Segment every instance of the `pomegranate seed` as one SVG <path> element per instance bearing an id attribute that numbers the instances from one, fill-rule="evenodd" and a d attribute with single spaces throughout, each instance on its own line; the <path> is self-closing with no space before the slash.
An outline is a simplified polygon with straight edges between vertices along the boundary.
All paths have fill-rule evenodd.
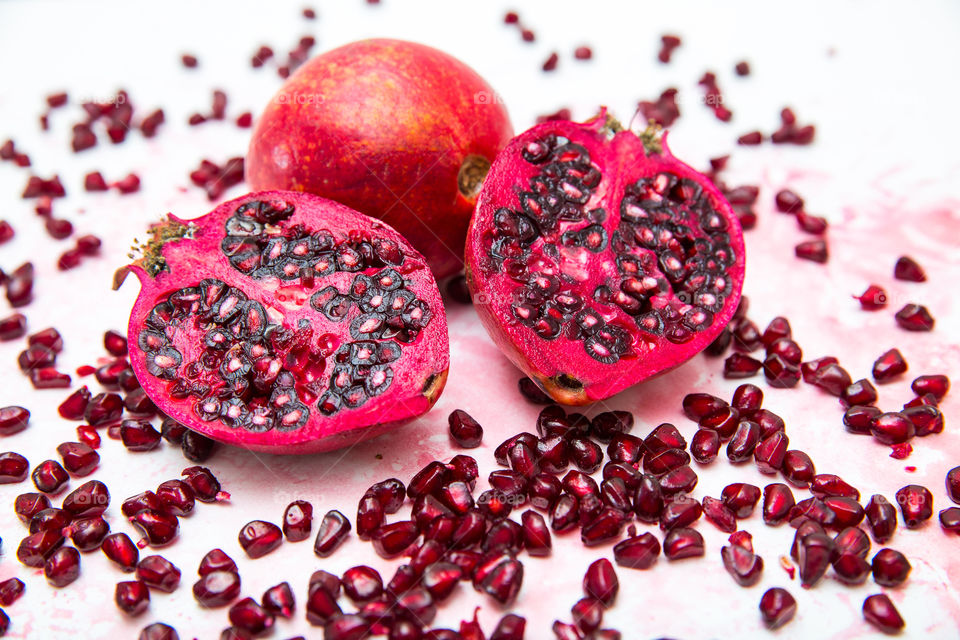
<path id="1" fill-rule="evenodd" d="M 902 443 L 914 437 L 916 433 L 916 428 L 909 418 L 903 414 L 898 412 L 888 412 L 880 415 L 874 418 L 871 428 L 871 432 L 874 438 L 879 442 L 890 445 Z"/>
<path id="2" fill-rule="evenodd" d="M 30 413 L 27 409 L 17 406 L 0 407 L 0 436 L 9 436 L 20 432 L 26 429 L 30 417 Z"/>
<path id="3" fill-rule="evenodd" d="M 810 491 L 816 497 L 821 499 L 829 496 L 848 497 L 859 501 L 860 495 L 859 491 L 841 478 L 834 474 L 818 474 L 812 479 Z"/>
<path id="4" fill-rule="evenodd" d="M 685 415 L 692 420 L 698 422 L 704 417 L 715 413 L 728 407 L 728 403 L 724 400 L 715 396 L 704 393 L 693 393 L 685 396 L 683 400 L 683 410 Z"/>
<path id="5" fill-rule="evenodd" d="M 662 45 L 658 55 L 658 60 L 663 63 L 669 63 L 674 49 L 680 46 L 682 41 L 678 36 L 672 35 L 662 35 L 661 40 Z"/>
<path id="6" fill-rule="evenodd" d="M 876 401 L 878 396 L 875 387 L 867 379 L 862 379 L 853 383 L 846 388 L 841 396 L 843 404 L 848 407 L 856 405 L 873 405 Z"/>
<path id="7" fill-rule="evenodd" d="M 178 519 L 175 515 L 149 509 L 145 509 L 138 512 L 130 518 L 131 523 L 143 533 L 144 537 L 137 545 L 142 547 L 148 544 L 153 547 L 161 547 L 170 543 L 177 537 L 179 525 Z"/>
<path id="8" fill-rule="evenodd" d="M 849 553 L 865 558 L 869 552 L 871 545 L 869 538 L 863 530 L 855 526 L 851 526 L 844 529 L 834 537 L 834 541 L 839 555 Z"/>
<path id="9" fill-rule="evenodd" d="M 38 493 L 24 493 L 17 496 L 14 502 L 15 511 L 20 518 L 24 523 L 29 523 L 34 516 L 42 511 L 51 507 L 50 500 L 44 494 Z"/>
<path id="10" fill-rule="evenodd" d="M 341 581 L 342 587 L 346 595 L 356 603 L 363 603 L 378 598 L 383 590 L 383 584 L 379 573 L 373 568 L 366 566 L 357 566 L 345 571 Z"/>
<path id="11" fill-rule="evenodd" d="M 164 623 L 157 622 L 149 625 L 142 630 L 137 640 L 180 640 L 174 628 Z"/>
<path id="12" fill-rule="evenodd" d="M 838 364 L 834 363 L 828 363 L 818 368 L 816 372 L 812 373 L 806 381 L 822 389 L 835 396 L 841 396 L 845 390 L 850 386 L 852 380 L 848 372 Z"/>
<path id="13" fill-rule="evenodd" d="M 552 52 L 542 66 L 542 70 L 545 72 L 549 72 L 555 70 L 558 65 L 559 57 L 556 52 Z"/>
<path id="14" fill-rule="evenodd" d="M 115 591 L 115 601 L 119 609 L 129 616 L 136 616 L 145 612 L 149 606 L 150 597 L 148 588 L 143 582 L 137 580 L 133 581 L 126 581 L 117 583 Z"/>
<path id="15" fill-rule="evenodd" d="M 754 457 L 758 468 L 762 473 L 770 475 L 777 473 L 783 467 L 789 441 L 785 433 L 781 431 L 777 431 L 762 440 L 756 447 L 754 451 Z"/>
<path id="16" fill-rule="evenodd" d="M 804 206 L 804 201 L 798 194 L 788 189 L 783 189 L 776 194 L 775 199 L 775 204 L 777 211 L 785 213 L 796 213 L 803 210 Z"/>
<path id="17" fill-rule="evenodd" d="M 871 283 L 861 296 L 853 296 L 860 302 L 862 309 L 869 311 L 874 311 L 886 307 L 887 301 L 887 294 L 883 288 Z"/>
<path id="18" fill-rule="evenodd" d="M 739 411 L 746 411 L 760 409 L 763 401 L 763 393 L 760 388 L 752 384 L 747 383 L 738 386 L 733 395 L 731 405 Z"/>
<path id="19" fill-rule="evenodd" d="M 514 614 L 506 614 L 500 620 L 491 635 L 489 640 L 523 640 L 526 622 L 525 618 Z"/>
<path id="20" fill-rule="evenodd" d="M 744 483 L 735 483 L 725 487 L 721 493 L 721 499 L 723 503 L 732 513 L 737 518 L 748 518 L 752 513 L 761 496 L 761 490 L 757 487 L 753 485 Z"/>
<path id="21" fill-rule="evenodd" d="M 522 395 L 529 401 L 535 404 L 549 404 L 553 401 L 528 377 L 523 377 L 518 382 L 518 387 Z"/>
<path id="22" fill-rule="evenodd" d="M 748 460 L 753 454 L 760 437 L 760 426 L 755 422 L 743 420 L 738 425 L 732 437 L 727 446 L 726 452 L 729 460 L 734 463 L 739 463 Z"/>
<path id="23" fill-rule="evenodd" d="M 58 408 L 58 413 L 64 418 L 70 420 L 83 420 L 91 395 L 86 386 L 83 386 L 71 394 Z"/>
<path id="24" fill-rule="evenodd" d="M 926 394 L 933 394 L 938 402 L 942 400 L 948 391 L 950 386 L 950 382 L 948 377 L 944 375 L 924 375 L 916 378 L 911 384 L 911 388 L 918 396 L 922 396 Z"/>
<path id="25" fill-rule="evenodd" d="M 938 515 L 942 528 L 946 531 L 957 533 L 960 533 L 960 507 L 951 507 L 940 511 Z"/>
<path id="26" fill-rule="evenodd" d="M 863 519 L 865 515 L 862 507 L 854 498 L 837 496 L 829 496 L 823 499 L 824 504 L 836 515 L 834 526 L 837 528 L 844 528 L 858 525 Z"/>
<path id="27" fill-rule="evenodd" d="M 751 377 L 757 374 L 763 365 L 763 363 L 749 356 L 739 353 L 734 353 L 725 360 L 723 374 L 726 379 L 737 379 Z"/>
<path id="28" fill-rule="evenodd" d="M 237 573 L 238 571 L 235 561 L 219 548 L 215 548 L 208 552 L 201 561 L 198 570 L 198 575 L 202 577 L 215 571 L 224 571 Z"/>
<path id="29" fill-rule="evenodd" d="M 69 473 L 75 476 L 85 476 L 90 474 L 98 466 L 100 458 L 96 451 L 86 444 L 77 442 L 67 442 L 58 445 L 57 450 L 63 460 L 63 463 Z"/>
<path id="30" fill-rule="evenodd" d="M 872 374 L 877 383 L 883 384 L 891 381 L 908 370 L 908 366 L 902 355 L 898 349 L 894 348 L 884 353 L 874 362 Z"/>
<path id="31" fill-rule="evenodd" d="M 310 503 L 302 500 L 298 500 L 289 504 L 285 510 L 282 530 L 288 541 L 295 542 L 303 540 L 309 537 L 312 527 L 312 517 L 313 509 Z"/>
<path id="32" fill-rule="evenodd" d="M 193 593 L 196 600 L 204 607 L 211 608 L 222 607 L 227 605 L 239 596 L 241 587 L 240 577 L 237 573 L 228 571 L 213 571 L 202 576 L 193 586 Z"/>
<path id="33" fill-rule="evenodd" d="M 896 279 L 914 282 L 926 282 L 926 276 L 922 267 L 914 260 L 907 256 L 902 256 L 897 259 L 894 269 L 894 276 Z"/>
<path id="34" fill-rule="evenodd" d="M 389 558 L 398 555 L 410 547 L 420 534 L 414 521 L 399 521 L 394 523 L 384 525 L 377 530 L 372 538 L 374 547 L 378 554 L 382 557 Z"/>
<path id="35" fill-rule="evenodd" d="M 886 548 L 877 552 L 872 561 L 872 569 L 874 580 L 878 585 L 889 587 L 897 587 L 905 582 L 912 568 L 906 557 L 898 551 Z"/>
<path id="36" fill-rule="evenodd" d="M 573 621 L 582 632 L 589 634 L 596 630 L 602 622 L 604 608 L 603 604 L 592 598 L 583 598 L 571 607 L 571 613 Z M 659 551 L 659 544 L 654 538 L 654 543 L 656 543 Z"/>
<path id="37" fill-rule="evenodd" d="M 0 603 L 4 606 L 9 606 L 21 597 L 24 591 L 24 583 L 19 579 L 15 577 L 0 582 Z"/>
<path id="38" fill-rule="evenodd" d="M 720 446 L 720 437 L 717 431 L 701 428 L 696 431 L 691 441 L 690 448 L 691 455 L 699 464 L 707 464 L 713 461 L 718 455 Z"/>
<path id="39" fill-rule="evenodd" d="M 241 546 L 250 558 L 254 559 L 262 557 L 279 547 L 283 538 L 281 529 L 274 524 L 260 520 L 255 520 L 246 524 L 241 530 L 238 536 L 238 540 Z"/>
<path id="40" fill-rule="evenodd" d="M 26 566 L 36 568 L 43 567 L 46 559 L 57 549 L 63 545 L 64 537 L 59 529 L 50 529 L 38 531 L 22 539 L 18 547 L 16 554 L 19 561 Z"/>
<path id="41" fill-rule="evenodd" d="M 45 577 L 51 586 L 62 588 L 72 583 L 79 577 L 80 569 L 80 555 L 76 548 L 63 546 L 53 551 L 46 559 L 43 567 Z"/>
<path id="42" fill-rule="evenodd" d="M 680 115 L 679 109 L 676 98 L 678 91 L 676 88 L 668 88 L 662 92 L 658 98 L 654 101 L 643 100 L 638 103 L 638 109 L 646 121 L 651 120 L 663 127 L 668 127 L 672 125 Z"/>
<path id="43" fill-rule="evenodd" d="M 769 355 L 763 363 L 764 373 L 766 378 L 771 385 L 778 388 L 787 388 L 794 387 L 799 381 L 801 376 L 799 368 L 777 354 Z"/>
<path id="44" fill-rule="evenodd" d="M 734 68 L 735 72 L 738 76 L 748 76 L 750 73 L 750 67 L 748 61 L 741 61 L 736 64 Z"/>
<path id="45" fill-rule="evenodd" d="M 812 533 L 802 538 L 798 550 L 798 561 L 801 584 L 805 587 L 813 586 L 823 576 L 835 557 L 836 551 L 836 545 L 832 538 L 824 534 L 818 533 Z"/>
<path id="46" fill-rule="evenodd" d="M 26 479 L 29 469 L 29 464 L 26 458 L 19 454 L 14 452 L 0 453 L 0 484 L 19 483 Z"/>
<path id="47" fill-rule="evenodd" d="M 905 623 L 896 608 L 887 596 L 881 593 L 869 596 L 864 601 L 862 609 L 864 619 L 883 633 L 892 634 L 897 633 L 904 628 Z"/>
<path id="48" fill-rule="evenodd" d="M 778 483 L 773 483 L 768 485 L 764 488 L 763 495 L 763 505 L 762 509 L 764 522 L 772 527 L 781 524 L 789 515 L 795 504 L 795 499 L 790 489 L 786 484 Z"/>
<path id="49" fill-rule="evenodd" d="M 796 612 L 797 604 L 793 596 L 783 588 L 775 587 L 767 590 L 761 598 L 759 606 L 763 622 L 767 628 L 772 630 L 783 626 L 792 620 Z"/>
<path id="50" fill-rule="evenodd" d="M 463 448 L 475 448 L 479 446 L 482 440 L 483 430 L 480 424 L 472 417 L 464 411 L 458 409 L 452 412 L 448 418 L 450 437 L 453 443 Z"/>
<path id="51" fill-rule="evenodd" d="M 721 531 L 727 533 L 733 533 L 737 528 L 736 518 L 733 511 L 720 500 L 707 496 L 702 499 L 702 506 L 703 512 L 707 519 L 711 522 Z"/>
<path id="52" fill-rule="evenodd" d="M 51 460 L 47 460 L 37 465 L 31 474 L 31 478 L 39 491 L 46 493 L 54 494 L 61 490 L 68 481 L 69 477 L 64 469 L 58 462 Z"/>
<path id="53" fill-rule="evenodd" d="M 664 553 L 669 560 L 675 560 L 692 557 L 700 557 L 704 555 L 705 551 L 704 542 L 700 533 L 694 529 L 683 527 L 679 527 L 670 530 L 667 534 L 664 541 L 663 546 Z"/>
<path id="54" fill-rule="evenodd" d="M 898 326 L 909 331 L 932 331 L 935 323 L 935 321 L 925 306 L 910 303 L 904 306 L 901 310 L 896 313 L 895 318 Z"/>
<path id="55" fill-rule="evenodd" d="M 270 588 L 265 591 L 261 600 L 263 608 L 276 616 L 280 616 L 286 618 L 291 618 L 295 607 L 295 599 L 291 588 L 288 582 L 283 582 Z"/>
<path id="56" fill-rule="evenodd" d="M 722 546 L 721 555 L 724 566 L 737 583 L 741 586 L 747 587 L 757 583 L 761 577 L 763 569 L 763 561 L 761 557 L 753 553 L 750 549 L 737 545 Z"/>
<path id="57" fill-rule="evenodd" d="M 7 341 L 16 339 L 21 337 L 26 334 L 27 322 L 26 317 L 22 314 L 16 313 L 0 320 L 0 341 Z"/>
<path id="58" fill-rule="evenodd" d="M 126 337 L 115 331 L 109 330 L 104 335 L 104 346 L 107 352 L 116 357 L 121 357 L 126 356 L 128 352 L 127 345 L 127 341 Z"/>
<path id="59" fill-rule="evenodd" d="M 687 527 L 694 523 L 704 513 L 701 505 L 698 501 L 681 496 L 679 496 L 669 502 L 665 503 L 659 522 L 661 530 L 666 531 L 678 527 Z"/>
<path id="60" fill-rule="evenodd" d="M 595 561 L 588 567 L 583 580 L 583 590 L 586 595 L 599 601 L 608 607 L 612 606 L 619 590 L 619 581 L 613 566 L 608 559 L 602 558 Z"/>
<path id="61" fill-rule="evenodd" d="M 141 559 L 137 565 L 136 570 L 137 579 L 147 586 L 171 594 L 179 585 L 181 574 L 179 569 L 160 555 L 152 555 Z"/>
<path id="62" fill-rule="evenodd" d="M 181 62 L 184 67 L 190 69 L 196 68 L 198 65 L 198 59 L 194 55 L 188 54 L 183 54 L 181 57 Z"/>
<path id="63" fill-rule="evenodd" d="M 813 462 L 805 452 L 797 450 L 790 450 L 785 453 L 782 466 L 780 470 L 786 480 L 795 487 L 802 488 L 809 486 L 815 476 L 815 467 Z"/>
<path id="64" fill-rule="evenodd" d="M 91 235 L 86 235 L 78 238 L 76 242 L 77 251 L 82 255 L 89 256 L 97 255 L 101 246 L 101 242 L 98 237 Z"/>
<path id="65" fill-rule="evenodd" d="M 749 132 L 742 135 L 737 138 L 737 144 L 747 146 L 752 146 L 761 144 L 765 138 L 760 131 L 755 130 L 750 132 Z"/>
<path id="66" fill-rule="evenodd" d="M 185 480 L 190 486 L 194 493 L 196 499 L 202 502 L 215 502 L 229 499 L 230 497 L 228 493 L 221 491 L 221 486 L 219 482 L 208 468 L 197 466 L 184 469 L 181 475 L 186 476 Z"/>
<path id="67" fill-rule="evenodd" d="M 627 434 L 632 430 L 634 423 L 634 417 L 630 412 L 624 411 L 608 411 L 596 415 L 592 422 L 591 432 L 594 437 L 601 442 L 608 443 L 612 441 L 614 437 L 620 434 Z"/>
<path id="68" fill-rule="evenodd" d="M 267 634 L 272 631 L 275 620 L 274 614 L 258 604 L 253 598 L 247 597 L 232 605 L 228 613 L 229 620 L 233 626 L 245 633 L 240 637 L 256 637 Z"/>
<path id="69" fill-rule="evenodd" d="M 823 264 L 828 261 L 828 249 L 825 240 L 812 240 L 799 243 L 795 248 L 795 253 L 797 257 L 803 259 Z"/>
<path id="70" fill-rule="evenodd" d="M 578 46 L 574 51 L 574 58 L 578 60 L 590 60 L 593 55 L 592 49 L 588 46 Z"/>
<path id="71" fill-rule="evenodd" d="M 933 516 L 933 497 L 930 491 L 921 485 L 910 484 L 900 489 L 896 494 L 896 499 L 901 511 L 905 525 L 909 528 L 918 528 Z"/>

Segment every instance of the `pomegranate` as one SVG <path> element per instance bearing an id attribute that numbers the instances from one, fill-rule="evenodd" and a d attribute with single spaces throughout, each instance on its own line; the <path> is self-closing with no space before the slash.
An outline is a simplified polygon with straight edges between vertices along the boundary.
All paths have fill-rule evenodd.
<path id="1" fill-rule="evenodd" d="M 466 255 L 468 284 L 482 322 L 503 352 L 558 403 L 584 404 L 609 397 L 623 389 L 679 365 L 709 346 L 731 319 L 739 303 L 744 271 L 744 249 L 740 225 L 730 206 L 710 180 L 671 156 L 664 137 L 651 130 L 638 136 L 623 128 L 604 111 L 584 125 L 560 120 L 542 123 L 515 138 L 498 156 L 483 187 L 469 233 Z"/>
<path id="2" fill-rule="evenodd" d="M 446 321 L 437 285 L 422 259 L 392 228 L 332 202 L 308 194 L 261 192 L 228 202 L 201 218 L 186 222 L 173 217 L 151 229 L 152 240 L 141 247 L 142 257 L 129 267 L 141 280 L 142 289 L 129 318 L 130 362 L 142 388 L 162 412 L 185 426 L 216 440 L 272 453 L 302 453 L 331 450 L 380 434 L 429 410 L 443 389 L 449 364 Z"/>
<path id="3" fill-rule="evenodd" d="M 493 89 L 471 69 L 446 53 L 418 44 L 390 39 L 375 39 L 352 43 L 322 54 L 305 64 L 282 87 L 257 121 L 246 160 L 246 179 L 253 189 L 286 189 L 316 193 L 383 220 L 401 232 L 424 255 L 437 278 L 447 277 L 460 270 L 467 228 L 480 187 L 494 157 L 513 135 L 507 112 Z"/>

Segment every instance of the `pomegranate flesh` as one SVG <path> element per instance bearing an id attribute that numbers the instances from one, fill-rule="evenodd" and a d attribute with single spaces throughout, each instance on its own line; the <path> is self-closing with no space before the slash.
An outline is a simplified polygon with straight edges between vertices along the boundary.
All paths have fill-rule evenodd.
<path id="1" fill-rule="evenodd" d="M 561 121 L 543 122 L 512 140 L 498 156 L 483 187 L 469 233 L 466 252 L 468 284 L 474 299 L 489 302 L 475 306 L 490 335 L 505 354 L 557 402 L 580 405 L 607 398 L 623 389 L 679 365 L 709 346 L 725 327 L 738 306 L 744 272 L 744 250 L 741 228 L 731 207 L 709 180 L 672 156 L 664 139 L 651 134 L 634 135 L 603 113 L 584 124 Z"/>
<path id="2" fill-rule="evenodd" d="M 329 201 L 308 194 L 261 192 L 225 203 L 206 216 L 186 222 L 172 217 L 151 230 L 152 239 L 141 248 L 142 258 L 129 267 L 141 280 L 142 289 L 129 318 L 130 362 L 145 392 L 163 413 L 185 426 L 215 440 L 271 453 L 305 453 L 339 448 L 385 432 L 429 410 L 444 387 L 448 364 L 447 328 L 439 291 L 421 256 L 390 227 Z"/>

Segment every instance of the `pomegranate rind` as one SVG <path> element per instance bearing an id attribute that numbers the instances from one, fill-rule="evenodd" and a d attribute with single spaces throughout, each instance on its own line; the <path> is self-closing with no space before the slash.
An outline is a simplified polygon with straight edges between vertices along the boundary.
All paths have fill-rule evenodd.
<path id="1" fill-rule="evenodd" d="M 141 290 L 131 312 L 128 330 L 131 365 L 145 392 L 167 416 L 219 442 L 252 450 L 281 454 L 301 454 L 335 450 L 392 430 L 429 411 L 444 390 L 449 364 L 448 334 L 445 313 L 435 279 L 422 256 L 392 227 L 330 200 L 304 193 L 268 191 L 252 193 L 222 204 L 208 214 L 192 220 L 181 220 L 171 216 L 168 224 L 180 231 L 162 242 L 145 248 L 147 257 L 128 268 L 140 278 Z M 410 343 L 403 343 L 400 357 L 393 363 L 393 381 L 384 393 L 371 397 L 358 408 L 342 407 L 330 417 L 318 410 L 316 399 L 307 404 L 311 415 L 304 425 L 290 432 L 272 430 L 260 433 L 229 427 L 217 420 L 203 421 L 193 411 L 194 398 L 174 399 L 168 392 L 169 381 L 154 376 L 146 368 L 146 354 L 137 343 L 151 309 L 170 295 L 205 278 L 216 278 L 261 303 L 266 310 L 268 321 L 295 330 L 300 320 L 309 320 L 316 336 L 335 334 L 340 345 L 351 342 L 350 320 L 361 313 L 355 304 L 344 321 L 334 324 L 309 304 L 312 293 L 331 285 L 345 292 L 356 275 L 377 273 L 380 267 L 318 277 L 311 288 L 272 277 L 256 279 L 234 268 L 221 249 L 225 223 L 241 205 L 254 201 L 283 201 L 294 206 L 294 214 L 280 225 L 281 230 L 299 224 L 313 231 L 325 229 L 338 238 L 362 231 L 395 242 L 405 256 L 403 264 L 397 267 L 416 294 L 430 309 L 434 316 Z M 197 327 L 176 332 L 170 342 L 182 355 L 176 378 L 182 378 L 184 365 L 197 359 L 203 350 L 205 330 Z M 334 356 L 327 356 L 319 395 L 328 387 Z M 158 260 L 165 268 L 157 270 Z"/>
<path id="2" fill-rule="evenodd" d="M 728 202 L 710 180 L 673 156 L 666 145 L 666 134 L 658 141 L 661 149 L 648 153 L 640 136 L 613 125 L 604 112 L 584 124 L 561 121 L 544 122 L 515 137 L 496 158 L 482 188 L 468 234 L 466 253 L 466 278 L 479 316 L 488 333 L 507 358 L 539 384 L 555 402 L 579 406 L 601 400 L 684 363 L 711 344 L 733 317 L 740 299 L 744 275 L 745 253 L 741 227 Z M 518 196 L 542 168 L 523 160 L 521 153 L 529 144 L 550 135 L 561 136 L 588 149 L 594 168 L 599 165 L 603 177 L 582 209 L 605 208 L 608 222 L 603 225 L 609 231 L 620 226 L 620 202 L 627 184 L 665 171 L 698 183 L 715 211 L 724 218 L 735 260 L 725 273 L 733 285 L 709 327 L 694 334 L 690 341 L 680 345 L 647 336 L 637 343 L 637 327 L 629 316 L 616 307 L 608 319 L 616 319 L 634 330 L 635 347 L 640 347 L 632 358 L 624 357 L 609 365 L 586 355 L 582 342 L 568 339 L 565 333 L 550 341 L 540 338 L 532 329 L 517 322 L 512 312 L 513 289 L 520 286 L 495 264 L 488 253 L 495 212 L 502 207 L 522 212 Z M 602 282 L 603 257 L 609 265 L 615 257 L 608 247 L 597 261 L 588 265 L 581 281 L 594 286 Z"/>
<path id="3" fill-rule="evenodd" d="M 301 66 L 284 84 L 256 121 L 245 163 L 246 180 L 252 189 L 285 189 L 309 192 L 335 200 L 391 224 L 425 256 L 438 279 L 460 272 L 468 223 L 476 202 L 477 188 L 495 156 L 514 134 L 505 106 L 489 84 L 472 69 L 448 54 L 420 44 L 390 39 L 372 39 L 351 43 L 321 54 Z"/>

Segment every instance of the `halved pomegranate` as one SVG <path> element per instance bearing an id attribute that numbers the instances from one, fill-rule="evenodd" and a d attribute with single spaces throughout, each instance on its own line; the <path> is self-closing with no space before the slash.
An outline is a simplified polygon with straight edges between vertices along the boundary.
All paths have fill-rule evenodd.
<path id="1" fill-rule="evenodd" d="M 223 204 L 205 216 L 187 221 L 173 217 L 151 228 L 151 240 L 140 248 L 142 257 L 129 267 L 141 280 L 142 289 L 132 311 L 128 330 L 131 365 L 145 392 L 165 415 L 196 431 L 222 442 L 275 453 L 302 453 L 331 450 L 384 432 L 430 410 L 444 388 L 449 360 L 446 320 L 439 292 L 425 260 L 393 228 L 331 201 L 307 194 L 274 191 L 254 193 Z"/>
<path id="2" fill-rule="evenodd" d="M 726 326 L 738 306 L 744 274 L 744 248 L 741 227 L 731 207 L 709 179 L 673 157 L 659 131 L 649 130 L 639 135 L 626 131 L 604 111 L 584 124 L 561 121 L 544 122 L 513 139 L 495 160 L 485 181 L 469 232 L 466 252 L 467 278 L 481 320 L 502 351 L 558 403 L 583 404 L 599 400 L 683 363 L 708 346 Z"/>

